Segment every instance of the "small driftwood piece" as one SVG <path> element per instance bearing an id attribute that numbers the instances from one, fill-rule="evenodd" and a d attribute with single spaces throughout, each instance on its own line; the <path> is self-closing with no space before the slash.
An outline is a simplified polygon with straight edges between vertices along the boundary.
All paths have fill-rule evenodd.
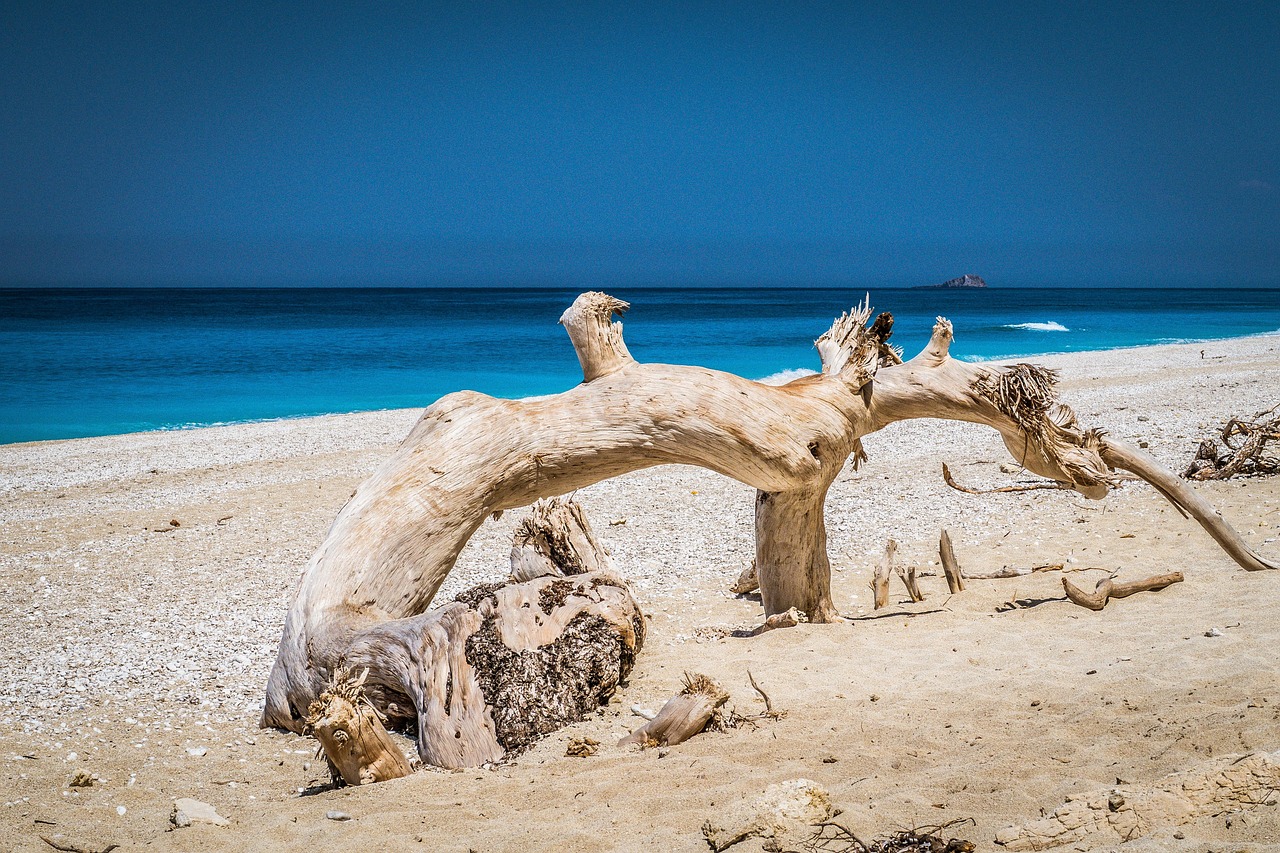
<path id="1" fill-rule="evenodd" d="M 758 590 L 760 586 L 758 574 L 754 558 L 748 567 L 741 572 L 734 584 L 730 587 L 730 591 L 734 594 L 739 595 L 750 593 Z"/>
<path id="2" fill-rule="evenodd" d="M 729 698 L 729 693 L 710 677 L 700 674 L 690 675 L 686 673 L 682 690 L 665 703 L 653 720 L 619 741 L 619 746 L 634 744 L 663 746 L 679 744 L 702 732 L 717 714 L 720 708 Z"/>
<path id="3" fill-rule="evenodd" d="M 572 499 L 556 497 L 537 501 L 515 530 L 510 558 L 512 580 L 521 582 L 545 575 L 569 576 L 591 572 L 612 572 L 612 564 L 606 552 L 596 539 L 580 505 Z"/>
<path id="4" fill-rule="evenodd" d="M 955 554 L 951 539 L 947 530 L 943 529 L 940 534 L 939 551 L 940 560 L 946 577 L 950 592 L 954 594 L 965 590 L 964 576 Z"/>
<path id="5" fill-rule="evenodd" d="M 304 731 L 318 738 L 333 774 L 350 785 L 370 784 L 409 775 L 413 770 L 404 755 L 391 739 L 382 723 L 384 718 L 364 697 L 364 685 L 369 673 L 366 667 L 358 677 L 343 669 L 335 671 L 329 688 L 310 706 Z"/>
<path id="6" fill-rule="evenodd" d="M 917 583 L 917 571 L 914 565 L 908 566 L 899 566 L 896 570 L 905 587 L 912 602 L 920 602 L 924 600 L 924 596 Z"/>
<path id="7" fill-rule="evenodd" d="M 1026 567 L 1005 566 L 988 572 L 968 573 L 964 576 L 968 579 L 988 580 L 1021 577 L 1035 573 L 1058 571 L 1065 571 L 1065 564 L 1057 563 Z"/>
<path id="8" fill-rule="evenodd" d="M 947 464 L 942 463 L 942 476 L 946 485 L 965 494 L 981 495 L 1001 493 L 1009 493 L 1042 490 L 1072 490 L 1072 486 L 1059 482 L 1032 483 L 1023 485 L 998 487 L 991 489 L 977 489 L 964 486 L 955 481 Z"/>
<path id="9" fill-rule="evenodd" d="M 1074 585 L 1066 578 L 1061 579 L 1067 596 L 1073 603 L 1094 611 L 1101 611 L 1111 598 L 1122 598 L 1144 591 L 1156 591 L 1184 580 L 1182 572 L 1172 572 L 1134 581 L 1117 582 L 1111 577 L 1104 578 L 1098 582 L 1093 592 L 1087 592 Z"/>
<path id="10" fill-rule="evenodd" d="M 794 627 L 809 621 L 808 616 L 795 608 L 791 608 L 786 612 L 769 616 L 764 623 L 752 631 L 750 636 L 758 636 L 774 629 Z"/>
<path id="11" fill-rule="evenodd" d="M 887 606 L 889 594 L 889 580 L 893 570 L 893 563 L 897 547 L 897 542 L 890 538 L 886 543 L 885 555 L 882 561 L 877 565 L 871 586 L 874 593 L 874 609 L 877 610 Z"/>

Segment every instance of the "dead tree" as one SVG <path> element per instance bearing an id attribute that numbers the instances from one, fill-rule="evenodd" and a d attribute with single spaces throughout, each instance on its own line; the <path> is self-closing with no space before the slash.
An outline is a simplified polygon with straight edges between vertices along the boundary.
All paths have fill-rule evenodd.
<path id="1" fill-rule="evenodd" d="M 432 726 L 423 722 L 439 711 L 444 684 L 432 687 L 421 680 L 443 651 L 435 637 L 439 622 L 475 616 L 424 614 L 468 539 L 488 516 L 627 472 L 670 462 L 702 466 L 755 487 L 756 566 L 766 616 L 795 608 L 819 623 L 839 618 L 832 601 L 823 508 L 827 490 L 850 456 L 861 454 L 860 438 L 899 420 L 924 417 L 963 420 L 995 427 L 1018 463 L 1040 476 L 1068 484 L 1090 499 L 1105 496 L 1119 467 L 1149 481 L 1181 510 L 1195 517 L 1232 558 L 1249 570 L 1277 567 L 1253 553 L 1208 503 L 1146 453 L 1096 430 L 1080 428 L 1071 409 L 1055 400 L 1054 372 L 1024 364 L 997 368 L 951 359 L 952 324 L 939 317 L 927 348 L 906 363 L 889 365 L 881 356 L 882 341 L 865 326 L 871 312 L 866 304 L 841 317 L 816 341 L 823 372 L 774 387 L 702 367 L 636 363 L 623 341 L 621 324 L 611 319 L 629 306 L 602 293 L 585 293 L 561 317 L 583 368 L 584 382 L 561 394 L 537 399 L 506 400 L 466 391 L 448 395 L 429 406 L 401 446 L 346 504 L 299 580 L 267 687 L 262 725 L 301 730 L 308 705 L 319 696 L 336 667 L 370 668 L 369 684 L 382 686 L 374 704 L 395 702 L 402 712 L 419 716 L 419 752 L 429 751 Z M 454 761 L 476 760 L 485 749 L 457 755 Z M 584 610 L 602 603 L 583 599 Z"/>

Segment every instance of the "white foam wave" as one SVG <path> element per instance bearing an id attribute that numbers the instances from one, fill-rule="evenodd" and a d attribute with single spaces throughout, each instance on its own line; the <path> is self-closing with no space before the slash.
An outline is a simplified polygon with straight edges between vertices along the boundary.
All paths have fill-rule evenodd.
<path id="1" fill-rule="evenodd" d="M 786 384 L 794 380 L 805 376 L 814 375 L 817 371 L 806 368 L 796 368 L 780 371 L 757 380 L 763 384 L 772 385 L 781 385 Z"/>
<path id="2" fill-rule="evenodd" d="M 1067 332 L 1071 330 L 1067 327 L 1054 321 L 1046 322 L 1033 322 L 1014 324 L 1006 324 L 1001 328 L 1035 331 L 1042 331 Z"/>

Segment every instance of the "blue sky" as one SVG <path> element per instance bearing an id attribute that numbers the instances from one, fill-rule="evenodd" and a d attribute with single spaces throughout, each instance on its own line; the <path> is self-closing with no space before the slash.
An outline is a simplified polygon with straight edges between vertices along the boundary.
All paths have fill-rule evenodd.
<path id="1" fill-rule="evenodd" d="M 731 284 L 860 285 L 925 284 L 973 271 L 996 285 L 1280 285 L 1280 4 L 1010 3 L 346 4 L 74 4 L 9 2 L 0 9 L 0 284 Z"/>

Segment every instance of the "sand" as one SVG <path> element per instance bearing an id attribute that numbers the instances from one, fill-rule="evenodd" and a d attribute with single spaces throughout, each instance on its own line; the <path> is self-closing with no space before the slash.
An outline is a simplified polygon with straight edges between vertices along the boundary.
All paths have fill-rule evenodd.
<path id="1" fill-rule="evenodd" d="M 946 488 L 938 474 L 944 460 L 965 484 L 988 487 L 1027 479 L 998 469 L 1009 461 L 996 433 L 983 427 L 938 421 L 900 423 L 866 439 L 870 463 L 841 473 L 827 504 L 835 599 L 849 623 L 800 626 L 745 640 L 731 633 L 762 621 L 759 599 L 731 595 L 727 588 L 752 556 L 752 490 L 702 470 L 672 467 L 639 472 L 583 490 L 577 496 L 650 618 L 649 638 L 627 688 L 597 715 L 545 739 L 529 752 L 490 770 L 427 771 L 376 786 L 331 791 L 313 740 L 256 728 L 260 698 L 295 578 L 344 500 L 406 434 L 418 411 L 394 411 L 0 447 L 0 586 L 9 605 L 0 614 L 0 849 L 51 850 L 40 835 L 85 849 L 210 850 L 338 849 L 703 851 L 702 826 L 783 779 L 808 778 L 826 787 L 843 823 L 863 836 L 968 818 L 946 831 L 992 850 L 997 833 L 1033 821 L 1083 793 L 1151 790 L 1169 773 L 1208 771 L 1230 757 L 1279 749 L 1280 572 L 1245 573 L 1146 485 L 1128 484 L 1100 503 L 1058 490 L 972 497 Z M 1280 402 L 1280 337 L 1037 358 L 1062 372 L 1062 394 L 1086 423 L 1138 442 L 1178 471 L 1225 416 L 1253 413 Z M 644 722 L 630 708 L 660 706 L 689 670 L 720 680 L 744 715 L 763 708 L 746 680 L 748 668 L 786 716 L 698 738 L 668 750 L 618 749 L 616 739 Z M 969 571 L 1050 563 L 1117 570 L 1126 578 L 1180 569 L 1187 582 L 1088 612 L 1063 600 L 1060 573 L 974 583 L 950 597 L 935 565 L 938 530 L 945 525 Z M 1236 803 L 1197 817 L 1167 812 L 1133 835 L 1124 850 L 1280 850 L 1280 808 Z M 1257 551 L 1280 557 L 1280 479 L 1197 484 Z M 440 595 L 504 576 L 510 533 L 521 512 L 483 525 Z M 889 608 L 873 613 L 868 580 L 889 536 L 922 572 L 926 601 L 910 605 L 896 579 Z M 169 829 L 173 801 L 185 796 L 212 804 L 230 823 Z M 1102 829 L 1060 849 L 1111 849 L 1123 839 Z M 604 744 L 593 758 L 565 758 L 567 741 L 586 735 Z M 68 787 L 80 771 L 95 778 L 91 787 Z M 730 849 L 762 850 L 759 837 Z M 1101 572 L 1070 574 L 1089 586 Z"/>

